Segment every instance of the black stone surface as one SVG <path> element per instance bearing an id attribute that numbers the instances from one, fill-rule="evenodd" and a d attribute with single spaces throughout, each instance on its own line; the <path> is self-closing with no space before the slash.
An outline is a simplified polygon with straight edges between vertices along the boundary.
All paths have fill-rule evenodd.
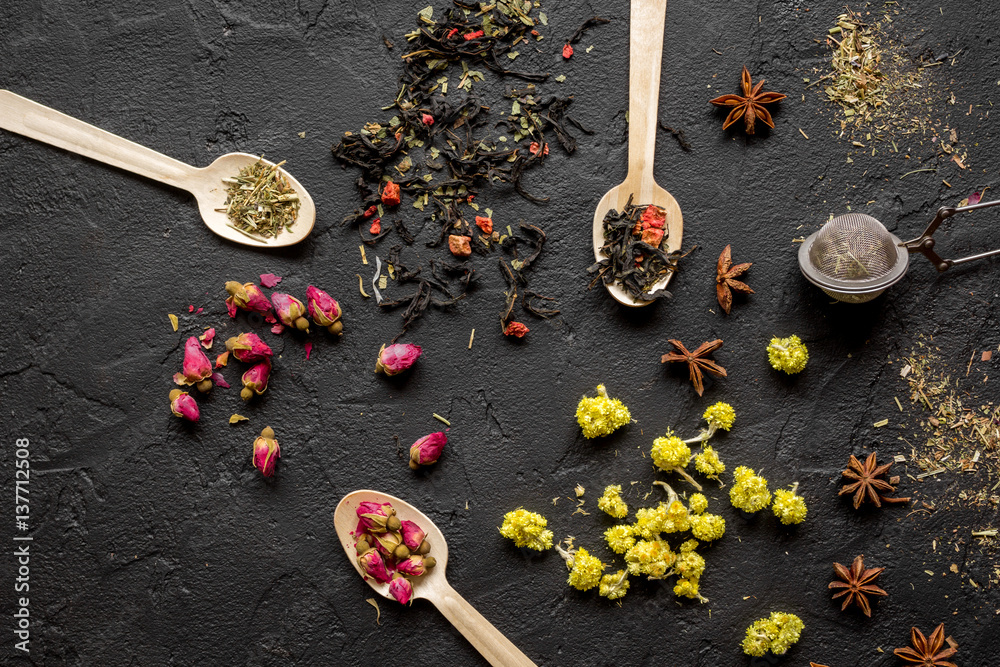
<path id="1" fill-rule="evenodd" d="M 429 604 L 381 603 L 381 626 L 366 601 L 372 592 L 350 567 L 333 533 L 332 512 L 341 495 L 356 488 L 381 488 L 418 504 L 448 535 L 452 585 L 540 665 L 759 665 L 737 647 L 748 624 L 775 609 L 799 613 L 807 629 L 781 665 L 897 666 L 891 648 L 906 645 L 911 624 L 929 632 L 940 621 L 959 644 L 958 665 L 984 667 L 1000 663 L 995 554 L 969 538 L 938 548 L 957 531 L 998 525 L 995 507 L 911 514 L 907 507 L 856 513 L 835 493 L 849 453 L 904 454 L 917 411 L 897 412 L 893 396 L 907 402 L 898 359 L 922 337 L 932 336 L 960 375 L 971 352 L 997 346 L 998 261 L 994 259 L 939 275 L 919 256 L 904 281 L 868 306 L 837 305 L 801 278 L 792 242 L 848 208 L 872 213 L 901 237 L 917 235 L 936 208 L 995 182 L 1000 137 L 990 116 L 1000 74 L 996 38 L 1000 18 L 992 2 L 908 3 L 895 21 L 911 57 L 961 53 L 927 75 L 956 99 L 931 111 L 969 147 L 968 171 L 911 137 L 871 158 L 838 137 L 834 112 L 801 80 L 826 62 L 822 39 L 842 3 L 671 1 L 668 10 L 660 108 L 663 121 L 686 132 L 691 153 L 661 133 L 655 177 L 678 198 L 685 218 L 685 246 L 699 245 L 672 284 L 675 299 L 640 311 L 622 310 L 602 290 L 586 291 L 593 207 L 625 174 L 628 4 L 553 4 L 539 53 L 526 48 L 517 65 L 569 76 L 546 88 L 575 93 L 574 115 L 597 131 L 570 157 L 554 149 L 545 168 L 530 175 L 529 189 L 552 196 L 548 206 L 534 206 L 503 188 L 484 194 L 499 226 L 525 219 L 547 229 L 550 241 L 531 279 L 534 289 L 557 297 L 563 314 L 553 321 L 526 320 L 532 331 L 522 342 L 503 339 L 496 326 L 503 284 L 491 261 L 482 261 L 478 289 L 452 311 L 434 312 L 404 339 L 425 346 L 425 356 L 410 375 L 388 380 L 372 373 L 376 350 L 398 332 L 399 320 L 358 295 L 356 272 L 371 277 L 340 217 L 357 205 L 352 180 L 328 152 L 341 133 L 374 119 L 397 91 L 398 59 L 421 2 L 31 2 L 0 5 L 0 85 L 197 166 L 235 149 L 283 159 L 318 202 L 315 233 L 297 248 L 268 253 L 219 241 L 203 224 L 189 195 L 12 134 L 0 132 L 0 270 L 7 311 L 0 324 L 3 482 L 2 662 L 14 665 L 472 665 L 485 663 Z M 568 535 L 610 561 L 600 535 L 611 520 L 595 511 L 604 484 L 623 483 L 634 508 L 657 477 L 643 453 L 667 427 L 694 435 L 705 407 L 720 399 L 736 406 L 738 425 L 716 443 L 727 464 L 763 468 L 774 489 L 798 481 L 811 509 L 805 525 L 784 530 L 768 512 L 748 521 L 729 508 L 725 490 L 709 494 L 729 525 L 725 539 L 705 550 L 704 605 L 676 601 L 669 589 L 636 581 L 620 607 L 568 588 L 558 554 L 527 557 L 497 534 L 503 513 L 519 506 L 543 512 L 558 539 Z M 245 408 L 234 390 L 213 390 L 195 427 L 171 417 L 166 402 L 186 338 L 209 325 L 224 339 L 248 328 L 263 334 L 279 355 L 267 397 Z M 305 361 L 302 340 L 225 316 L 223 281 L 252 280 L 265 271 L 285 276 L 280 288 L 302 297 L 308 283 L 328 289 L 345 307 L 346 332 L 340 341 L 313 334 L 313 357 Z M 14 439 L 31 439 L 31 655 L 14 650 Z M 736 89 L 742 64 L 790 98 L 776 111 L 776 131 L 753 138 L 726 132 L 707 99 Z M 873 619 L 839 611 L 826 589 L 833 560 L 847 563 L 859 552 L 886 570 Z M 576 401 L 601 381 L 630 407 L 638 422 L 606 441 L 584 441 L 573 418 Z M 667 337 L 694 344 L 719 336 L 726 341 L 716 358 L 730 373 L 697 398 L 682 370 L 661 367 Z M 713 289 L 715 259 L 728 242 L 736 260 L 755 263 L 747 278 L 757 292 L 721 316 Z M 953 255 L 1000 246 L 995 213 L 946 223 L 939 240 Z M 452 420 L 451 443 L 438 466 L 413 474 L 395 448 L 439 427 L 434 411 Z M 772 372 L 762 351 L 771 335 L 802 335 L 812 355 L 806 372 L 791 379 Z M 284 450 L 276 478 L 266 482 L 250 464 L 251 441 L 265 424 L 274 426 Z M 930 502 L 967 482 L 950 472 L 919 484 L 904 476 L 900 492 Z M 558 55 L 563 40 L 595 12 L 613 21 L 589 33 L 568 63 Z M 572 488 L 584 484 L 589 516 L 572 515 Z M 939 169 L 898 179 L 928 158 Z M 984 400 L 998 398 L 993 378 L 978 389 Z M 226 418 L 238 410 L 251 420 L 231 427 Z M 975 362 L 972 377 L 989 376 L 989 365 Z M 172 332 L 165 314 L 180 315 L 180 332 Z M 238 386 L 235 365 L 224 372 Z"/>

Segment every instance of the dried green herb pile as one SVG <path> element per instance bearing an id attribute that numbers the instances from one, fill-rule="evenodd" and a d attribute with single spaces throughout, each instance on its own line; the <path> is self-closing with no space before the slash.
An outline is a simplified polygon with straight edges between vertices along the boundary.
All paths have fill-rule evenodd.
<path id="1" fill-rule="evenodd" d="M 225 207 L 217 210 L 226 212 L 230 220 L 229 226 L 252 237 L 274 238 L 294 224 L 300 207 L 299 197 L 279 169 L 285 161 L 271 166 L 259 160 L 241 169 L 236 176 L 222 179 L 227 185 Z"/>
<path id="2" fill-rule="evenodd" d="M 610 285 L 617 282 L 633 298 L 639 300 L 653 300 L 664 297 L 670 297 L 671 293 L 664 289 L 650 291 L 657 282 L 676 271 L 679 259 L 683 256 L 679 251 L 668 252 L 668 230 L 666 226 L 664 209 L 653 205 L 634 205 L 631 197 L 621 213 L 614 209 L 609 210 L 603 221 L 605 242 L 600 251 L 607 256 L 590 267 L 587 272 L 594 276 L 590 284 L 591 289 L 599 282 Z"/>
<path id="3" fill-rule="evenodd" d="M 542 204 L 548 198 L 528 191 L 522 180 L 527 171 L 544 165 L 552 139 L 569 155 L 577 146 L 570 128 L 591 133 L 566 113 L 574 98 L 542 94 L 539 85 L 551 75 L 512 69 L 521 52 L 546 46 L 539 28 L 549 23 L 546 14 L 536 11 L 537 3 L 505 0 L 486 5 L 457 2 L 440 16 L 429 6 L 417 14 L 418 27 L 407 34 L 399 94 L 384 110 L 393 114 L 382 121 L 368 123 L 359 132 L 347 132 L 332 149 L 335 159 L 360 171 L 356 186 L 362 204 L 343 221 L 357 228 L 363 244 L 374 246 L 393 232 L 400 242 L 388 251 L 388 275 L 399 284 L 412 283 L 415 287 L 406 297 L 377 300 L 383 309 L 404 306 L 403 331 L 431 306 L 449 306 L 466 296 L 476 271 L 470 256 L 500 252 L 499 265 L 508 287 L 500 321 L 502 331 L 508 329 L 518 295 L 526 312 L 546 318 L 560 311 L 543 306 L 549 299 L 527 289 L 526 271 L 539 256 L 547 235 L 537 225 L 494 222 L 492 209 L 481 207 L 477 197 L 484 186 L 507 185 L 529 201 Z M 428 222 L 437 226 L 437 234 L 425 246 L 450 250 L 450 254 L 411 269 L 405 265 L 403 257 L 416 240 L 406 221 L 405 199 L 423 216 L 422 230 Z M 506 86 L 500 99 L 487 100 L 479 93 L 488 71 L 506 81 L 528 82 L 521 87 Z M 592 19 L 580 29 L 599 24 Z"/>

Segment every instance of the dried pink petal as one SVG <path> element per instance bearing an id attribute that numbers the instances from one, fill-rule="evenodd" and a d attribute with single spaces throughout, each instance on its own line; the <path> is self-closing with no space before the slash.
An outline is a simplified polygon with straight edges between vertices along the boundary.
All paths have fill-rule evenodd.
<path id="1" fill-rule="evenodd" d="M 264 477 L 269 477 L 273 476 L 277 459 L 280 458 L 280 447 L 274 435 L 273 429 L 268 426 L 263 429 L 260 436 L 254 440 L 252 460 L 254 467 L 260 471 Z"/>
<path id="2" fill-rule="evenodd" d="M 980 202 L 982 197 L 982 193 L 974 192 L 968 198 L 968 205 L 975 205 Z"/>
<path id="3" fill-rule="evenodd" d="M 342 310 L 337 301 L 324 291 L 311 285 L 306 288 L 308 314 L 318 326 L 325 327 L 332 334 L 342 334 L 343 324 L 339 321 L 342 316 Z"/>
<path id="4" fill-rule="evenodd" d="M 284 325 L 280 323 L 275 323 L 270 329 L 272 333 L 278 335 L 282 334 L 285 329 Z"/>
<path id="5" fill-rule="evenodd" d="M 194 312 L 195 307 L 193 305 L 189 305 L 189 313 L 190 313 Z"/>
<path id="6" fill-rule="evenodd" d="M 223 367 L 225 367 L 228 363 L 230 352 L 227 350 L 217 356 L 214 367 L 216 369 Z"/>
<path id="7" fill-rule="evenodd" d="M 177 389 L 173 389 L 169 395 L 171 403 L 171 412 L 176 416 L 192 422 L 197 422 L 200 416 L 199 409 L 194 398 L 187 393 Z"/>
<path id="8" fill-rule="evenodd" d="M 419 439 L 411 445 L 410 452 L 410 460 L 409 464 L 412 469 L 416 469 L 422 465 L 428 465 L 436 463 L 442 452 L 444 447 L 447 443 L 447 435 L 443 432 L 436 432 L 425 436 Z"/>
<path id="9" fill-rule="evenodd" d="M 182 366 L 182 372 L 175 374 L 173 378 L 175 383 L 183 386 L 196 385 L 199 391 L 208 391 L 212 385 L 210 378 L 213 372 L 211 363 L 201 348 L 200 343 L 197 337 L 191 335 L 186 342 L 184 360 Z"/>
<path id="10" fill-rule="evenodd" d="M 260 282 L 262 286 L 269 289 L 275 287 L 283 278 L 272 273 L 260 274 Z"/>
<path id="11" fill-rule="evenodd" d="M 230 386 L 224 378 L 220 372 L 216 372 L 212 374 L 211 378 L 214 383 L 220 387 L 225 388 L 230 388 Z"/>
<path id="12" fill-rule="evenodd" d="M 227 350 L 231 351 L 234 357 L 240 361 L 250 363 L 259 361 L 270 358 L 273 354 L 271 348 L 255 334 L 251 333 L 243 333 L 226 341 Z"/>
<path id="13" fill-rule="evenodd" d="M 304 348 L 306 359 L 307 360 L 309 360 L 313 347 L 313 343 L 311 342 L 307 342 L 304 344 Z"/>
<path id="14" fill-rule="evenodd" d="M 412 344 L 393 344 L 388 346 L 383 345 L 378 356 L 375 372 L 383 372 L 387 375 L 392 376 L 409 369 L 422 354 L 422 347 Z"/>
<path id="15" fill-rule="evenodd" d="M 216 330 L 214 328 L 210 328 L 198 337 L 201 344 L 205 349 L 211 349 L 216 334 Z"/>
<path id="16" fill-rule="evenodd" d="M 389 591 L 393 598 L 403 605 L 408 604 L 412 598 L 413 594 L 412 584 L 405 578 L 395 574 L 389 585 Z"/>

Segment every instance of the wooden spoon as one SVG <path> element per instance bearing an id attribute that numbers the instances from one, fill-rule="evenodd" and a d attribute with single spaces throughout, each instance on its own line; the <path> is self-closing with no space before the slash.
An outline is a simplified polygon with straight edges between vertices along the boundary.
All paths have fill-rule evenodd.
<path id="1" fill-rule="evenodd" d="M 535 667 L 535 663 L 528 658 L 451 587 L 444 576 L 449 552 L 443 535 L 434 523 L 416 508 L 396 497 L 372 490 L 357 490 L 346 495 L 337 506 L 334 517 L 336 531 L 350 562 L 375 591 L 384 597 L 391 598 L 388 584 L 380 583 L 364 573 L 359 565 L 352 535 L 358 524 L 357 509 L 362 501 L 390 503 L 400 519 L 414 521 L 424 530 L 437 564 L 422 576 L 411 578 L 414 593 L 413 597 L 429 600 L 469 641 L 494 667 Z"/>
<path id="2" fill-rule="evenodd" d="M 220 236 L 234 242 L 260 247 L 280 247 L 301 242 L 314 228 L 316 214 L 314 202 L 302 185 L 283 169 L 280 170 L 300 198 L 300 208 L 294 224 L 274 238 L 258 239 L 246 235 L 229 226 L 227 213 L 215 210 L 224 206 L 227 186 L 220 179 L 234 176 L 244 167 L 261 158 L 245 153 L 230 153 L 220 157 L 206 168 L 196 168 L 5 90 L 0 90 L 0 128 L 23 135 L 187 191 L 195 196 L 202 216 L 209 229 Z M 260 160 L 269 166 L 274 163 Z"/>
<path id="3" fill-rule="evenodd" d="M 654 182 L 653 167 L 658 114 L 658 101 L 666 5 L 666 0 L 632 0 L 630 14 L 629 142 L 628 171 L 624 181 L 606 193 L 597 206 L 594 217 L 593 232 L 594 253 L 597 260 L 606 259 L 600 248 L 604 245 L 603 219 L 611 208 L 622 211 L 632 194 L 635 205 L 655 204 L 665 209 L 668 251 L 675 251 L 681 248 L 683 222 L 679 205 L 671 194 Z M 632 298 L 618 283 L 606 285 L 609 292 L 620 304 L 633 307 L 644 306 L 652 302 Z M 669 274 L 652 286 L 651 291 L 665 288 L 673 274 Z"/>

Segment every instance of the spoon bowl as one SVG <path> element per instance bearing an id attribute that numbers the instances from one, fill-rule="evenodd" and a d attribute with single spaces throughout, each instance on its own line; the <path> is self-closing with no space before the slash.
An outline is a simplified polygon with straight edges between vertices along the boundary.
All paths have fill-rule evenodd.
<path id="1" fill-rule="evenodd" d="M 189 192 L 195 196 L 202 218 L 212 232 L 233 242 L 259 247 L 273 248 L 292 245 L 305 239 L 315 226 L 316 211 L 314 202 L 303 186 L 284 169 L 279 170 L 299 196 L 300 206 L 294 225 L 272 238 L 258 238 L 245 234 L 230 226 L 227 213 L 215 209 L 223 207 L 226 199 L 226 184 L 220 179 L 237 175 L 240 169 L 260 159 L 264 164 L 274 164 L 256 156 L 244 153 L 230 153 L 220 157 L 206 168 L 196 168 L 6 90 L 0 90 L 0 128 L 26 136 Z"/>
<path id="2" fill-rule="evenodd" d="M 392 495 L 372 490 L 358 490 L 343 496 L 334 513 L 335 530 L 347 557 L 357 571 L 378 594 L 390 599 L 389 584 L 377 582 L 363 571 L 358 562 L 353 535 L 358 523 L 357 509 L 362 502 L 390 503 L 399 519 L 414 521 L 423 530 L 437 564 L 420 577 L 409 577 L 413 588 L 413 597 L 430 601 L 494 667 L 536 667 L 534 663 L 451 587 L 446 578 L 445 572 L 448 560 L 448 548 L 443 534 L 429 518 L 412 505 Z"/>
<path id="3" fill-rule="evenodd" d="M 603 220 L 609 209 L 623 211 L 631 194 L 634 204 L 643 206 L 653 204 L 666 210 L 666 240 L 669 253 L 681 249 L 683 222 L 679 205 L 672 195 L 656 183 L 653 176 L 661 64 L 667 0 L 632 0 L 630 12 L 629 140 L 628 171 L 624 182 L 607 192 L 597 205 L 593 227 L 593 246 L 595 259 L 599 261 L 607 257 L 601 250 L 604 243 Z M 634 298 L 617 283 L 605 284 L 612 297 L 623 305 L 636 308 L 653 302 Z M 650 288 L 650 292 L 665 288 L 673 274 L 669 273 Z"/>

